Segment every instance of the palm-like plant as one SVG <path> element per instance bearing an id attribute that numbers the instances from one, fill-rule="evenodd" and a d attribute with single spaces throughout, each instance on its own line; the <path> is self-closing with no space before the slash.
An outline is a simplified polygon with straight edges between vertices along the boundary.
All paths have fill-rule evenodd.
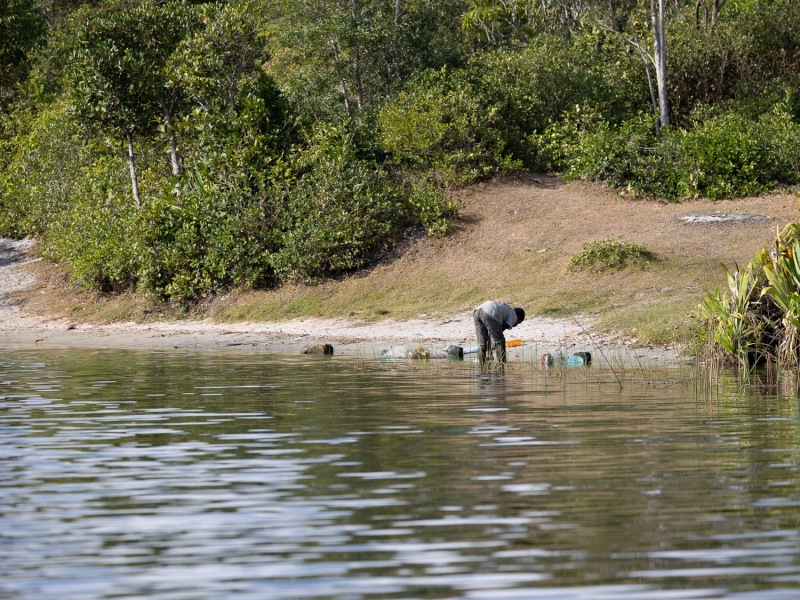
<path id="1" fill-rule="evenodd" d="M 700 309 L 712 348 L 733 359 L 746 368 L 764 358 L 773 359 L 783 366 L 797 368 L 800 364 L 800 224 L 790 224 L 777 236 L 773 250 L 765 248 L 758 251 L 745 269 L 726 270 L 728 289 L 724 292 L 716 291 L 707 295 Z"/>
<path id="2" fill-rule="evenodd" d="M 735 358 L 743 366 L 749 366 L 750 358 L 759 352 L 762 328 L 760 323 L 751 319 L 749 315 L 754 296 L 759 288 L 759 279 L 750 269 L 742 270 L 738 268 L 732 272 L 726 268 L 728 289 L 725 293 L 718 290 L 707 295 L 701 308 L 701 315 L 705 320 L 713 345 L 718 348 L 727 356 Z"/>
<path id="3" fill-rule="evenodd" d="M 777 349 L 777 357 L 780 363 L 789 366 L 797 367 L 800 348 L 800 236 L 800 228 L 796 223 L 785 229 L 776 240 L 775 248 L 769 255 L 769 260 L 764 262 L 763 271 L 769 283 L 760 293 L 770 297 L 782 312 L 780 340 Z"/>

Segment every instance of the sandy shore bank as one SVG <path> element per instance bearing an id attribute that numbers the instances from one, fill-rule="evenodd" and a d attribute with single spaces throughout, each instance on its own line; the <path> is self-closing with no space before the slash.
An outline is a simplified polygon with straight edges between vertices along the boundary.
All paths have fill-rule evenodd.
<path id="1" fill-rule="evenodd" d="M 0 239 L 0 348 L 176 349 L 257 351 L 275 353 L 299 353 L 307 346 L 325 343 L 333 344 L 336 355 L 379 356 L 382 351 L 397 347 L 439 349 L 453 344 L 468 348 L 475 343 L 471 311 L 446 316 L 431 314 L 408 320 L 386 320 L 374 322 L 304 318 L 281 322 L 221 324 L 207 320 L 174 322 L 93 324 L 74 323 L 64 319 L 44 319 L 27 314 L 10 300 L 10 294 L 33 284 L 33 277 L 25 266 L 34 259 L 25 253 L 31 247 L 29 242 Z M 626 349 L 617 344 L 588 335 L 589 322 L 582 319 L 558 319 L 533 317 L 507 333 L 507 339 L 521 339 L 525 344 L 509 351 L 509 360 L 532 360 L 541 353 L 592 351 L 595 356 L 604 353 L 610 356 L 633 354 L 661 363 L 678 360 L 677 352 L 657 349 Z"/>

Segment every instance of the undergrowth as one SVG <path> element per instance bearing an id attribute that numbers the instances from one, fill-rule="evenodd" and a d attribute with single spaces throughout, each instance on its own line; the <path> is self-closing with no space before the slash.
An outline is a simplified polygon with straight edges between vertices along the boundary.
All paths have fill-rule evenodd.
<path id="1" fill-rule="evenodd" d="M 600 240 L 584 243 L 580 252 L 570 256 L 569 270 L 617 270 L 632 266 L 642 267 L 656 258 L 654 254 L 643 245 L 608 238 Z"/>

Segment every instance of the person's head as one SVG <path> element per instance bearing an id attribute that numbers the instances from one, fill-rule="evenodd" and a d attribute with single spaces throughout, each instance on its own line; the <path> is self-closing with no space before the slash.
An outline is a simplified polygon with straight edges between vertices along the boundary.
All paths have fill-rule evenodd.
<path id="1" fill-rule="evenodd" d="M 514 311 L 516 315 L 517 319 L 515 326 L 516 325 L 518 325 L 524 321 L 525 317 L 525 311 L 521 308 L 514 308 Z"/>

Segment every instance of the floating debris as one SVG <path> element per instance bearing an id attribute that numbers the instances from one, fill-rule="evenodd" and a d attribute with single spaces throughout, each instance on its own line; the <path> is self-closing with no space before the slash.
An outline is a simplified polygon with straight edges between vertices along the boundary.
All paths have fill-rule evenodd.
<path id="1" fill-rule="evenodd" d="M 547 368 L 552 367 L 557 364 L 563 366 L 588 366 L 592 364 L 592 357 L 590 352 L 583 351 L 568 356 L 560 355 L 556 357 L 549 353 L 542 353 L 540 360 L 540 366 Z"/>
<path id="2" fill-rule="evenodd" d="M 379 358 L 388 360 L 395 359 L 414 359 L 423 360 L 434 359 L 463 360 L 464 356 L 464 350 L 461 346 L 452 345 L 440 350 L 430 350 L 420 346 L 412 348 L 398 347 L 394 347 L 382 351 Z"/>
<path id="3" fill-rule="evenodd" d="M 302 349 L 301 354 L 311 354 L 334 355 L 334 349 L 332 345 L 327 343 L 323 344 L 308 346 Z"/>

